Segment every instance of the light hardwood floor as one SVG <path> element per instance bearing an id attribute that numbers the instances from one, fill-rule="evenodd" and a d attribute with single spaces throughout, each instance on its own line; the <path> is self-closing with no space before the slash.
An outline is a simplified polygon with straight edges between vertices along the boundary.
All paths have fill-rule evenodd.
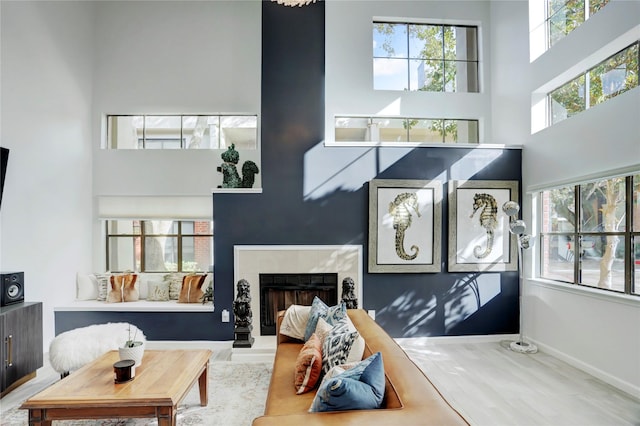
<path id="1" fill-rule="evenodd" d="M 558 359 L 543 352 L 532 354 L 521 354 L 508 349 L 508 341 L 501 341 L 477 343 L 431 343 L 426 339 L 397 339 L 399 343 L 417 365 L 421 368 L 450 403 L 473 425 L 501 425 L 600 426 L 640 425 L 640 400 Z"/>
<path id="2" fill-rule="evenodd" d="M 397 339 L 401 346 L 424 372 L 453 406 L 474 426 L 523 426 L 536 425 L 559 426 L 616 426 L 631 425 L 640 426 L 640 401 L 625 393 L 543 352 L 532 354 L 521 354 L 508 350 L 506 342 L 449 343 L 427 339 Z M 0 412 L 17 405 L 30 396 L 58 379 L 57 374 L 46 364 L 38 373 L 37 377 L 5 396 L 0 402 Z M 230 349 L 216 352 L 216 360 L 230 360 L 231 356 Z"/>

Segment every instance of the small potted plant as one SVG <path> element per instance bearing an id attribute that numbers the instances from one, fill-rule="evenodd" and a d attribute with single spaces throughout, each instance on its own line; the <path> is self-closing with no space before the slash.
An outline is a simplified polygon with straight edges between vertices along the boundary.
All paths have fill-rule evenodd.
<path id="1" fill-rule="evenodd" d="M 128 332 L 128 338 L 123 347 L 119 347 L 119 356 L 121 360 L 129 359 L 135 361 L 135 367 L 140 366 L 144 354 L 145 346 L 145 342 L 140 340 L 136 340 L 138 329 L 136 328 L 135 332 L 132 338 L 131 333 L 131 326 L 129 323 Z"/>

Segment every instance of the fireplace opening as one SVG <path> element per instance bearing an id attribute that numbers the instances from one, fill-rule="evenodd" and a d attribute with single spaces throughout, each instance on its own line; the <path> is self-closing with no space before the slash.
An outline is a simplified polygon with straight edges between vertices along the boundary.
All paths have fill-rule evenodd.
<path id="1" fill-rule="evenodd" d="M 260 300 L 260 327 L 261 335 L 276 335 L 276 319 L 278 311 L 287 309 L 291 304 L 304 305 L 310 305 L 316 295 L 325 303 L 330 306 L 337 304 L 338 296 L 338 273 L 276 273 L 270 274 L 262 272 L 259 276 Z"/>

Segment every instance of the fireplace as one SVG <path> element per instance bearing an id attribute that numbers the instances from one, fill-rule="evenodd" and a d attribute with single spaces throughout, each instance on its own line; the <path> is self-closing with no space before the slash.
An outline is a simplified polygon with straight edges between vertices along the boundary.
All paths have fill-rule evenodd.
<path id="1" fill-rule="evenodd" d="M 347 277 L 351 277 L 356 282 L 356 291 L 360 307 L 363 306 L 362 284 L 363 271 L 362 246 L 358 245 L 235 245 L 234 250 L 234 283 L 241 279 L 245 279 L 250 283 L 251 307 L 253 314 L 253 336 L 262 336 L 260 324 L 262 316 L 261 305 L 260 275 L 269 274 L 281 276 L 300 275 L 320 276 L 325 275 L 338 275 L 335 280 L 336 290 L 333 296 L 322 300 L 329 305 L 335 304 L 340 296 L 342 281 Z M 300 299 L 297 304 L 310 305 L 314 296 L 304 296 L 309 298 L 307 303 Z M 291 300 L 290 292 L 286 297 Z M 234 300 L 236 296 L 234 284 Z M 276 308 L 270 308 L 277 312 Z"/>
<path id="2" fill-rule="evenodd" d="M 338 273 L 311 273 L 285 274 L 279 273 L 271 274 L 260 273 L 259 277 L 260 293 L 260 327 L 261 335 L 276 335 L 276 320 L 278 311 L 287 309 L 291 304 L 302 305 L 310 305 L 316 295 L 323 301 L 330 306 L 337 304 L 338 294 Z"/>

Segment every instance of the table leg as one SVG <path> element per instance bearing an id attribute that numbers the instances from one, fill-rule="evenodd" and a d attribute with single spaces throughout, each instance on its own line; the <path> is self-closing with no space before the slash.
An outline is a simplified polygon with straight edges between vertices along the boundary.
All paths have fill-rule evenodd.
<path id="1" fill-rule="evenodd" d="M 199 378 L 199 386 L 200 400 L 201 406 L 208 406 L 208 369 L 209 363 L 207 362 L 203 372 Z"/>
<path id="2" fill-rule="evenodd" d="M 177 407 L 158 407 L 156 411 L 157 413 L 158 426 L 176 426 L 176 421 Z"/>
<path id="3" fill-rule="evenodd" d="M 45 420 L 46 412 L 44 409 L 29 409 L 28 417 L 29 425 L 32 426 L 40 425 L 45 426 L 51 426 L 52 422 L 51 420 Z"/>

